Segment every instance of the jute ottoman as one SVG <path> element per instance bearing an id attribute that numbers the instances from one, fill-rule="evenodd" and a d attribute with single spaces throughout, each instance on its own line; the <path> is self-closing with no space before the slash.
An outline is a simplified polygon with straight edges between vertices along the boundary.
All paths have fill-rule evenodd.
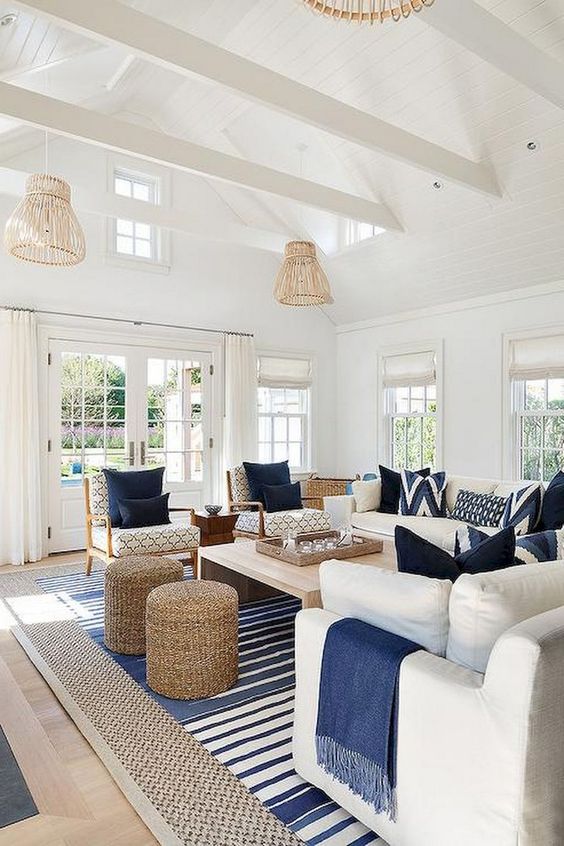
<path id="1" fill-rule="evenodd" d="M 180 581 L 183 577 L 183 567 L 181 562 L 168 558 L 138 555 L 121 558 L 108 565 L 105 574 L 105 595 L 104 642 L 110 650 L 123 654 L 140 655 L 145 653 L 145 618 L 147 597 L 153 589 L 165 583 Z"/>
<path id="2" fill-rule="evenodd" d="M 212 581 L 184 581 L 159 587 L 152 591 L 147 600 L 146 631 L 147 653 L 146 664 L 147 684 L 156 692 L 175 699 L 195 699 L 209 697 L 226 690 L 236 683 L 238 676 L 238 595 L 233 587 Z"/>

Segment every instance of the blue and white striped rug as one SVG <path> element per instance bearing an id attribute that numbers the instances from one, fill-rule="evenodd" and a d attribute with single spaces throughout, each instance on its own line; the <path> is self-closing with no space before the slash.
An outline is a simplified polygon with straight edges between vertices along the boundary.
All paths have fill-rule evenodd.
<path id="1" fill-rule="evenodd" d="M 291 745 L 294 698 L 294 619 L 301 603 L 288 595 L 241 606 L 239 629 L 240 676 L 237 685 L 226 693 L 207 699 L 188 702 L 172 700 L 155 694 L 145 684 L 145 657 L 121 656 L 106 650 L 130 675 L 219 760 L 232 771 L 261 802 L 309 846 L 385 846 L 384 842 L 319 790 L 300 778 L 292 768 Z M 43 591 L 55 594 L 93 639 L 103 647 L 103 573 L 97 572 L 88 577 L 82 574 L 37 579 Z M 186 577 L 191 578 L 191 568 L 186 567 Z"/>

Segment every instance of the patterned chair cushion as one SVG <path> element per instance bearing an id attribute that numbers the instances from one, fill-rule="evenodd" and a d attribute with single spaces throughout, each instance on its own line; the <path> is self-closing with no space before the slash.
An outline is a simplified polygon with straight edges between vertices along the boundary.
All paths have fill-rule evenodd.
<path id="1" fill-rule="evenodd" d="M 112 528 L 112 543 L 114 556 L 118 557 L 127 555 L 174 552 L 195 548 L 199 545 L 200 537 L 200 531 L 198 527 L 177 522 L 169 524 L 149 527 L 128 529 Z M 106 528 L 93 527 L 93 544 L 98 549 L 106 552 Z"/>
<path id="2" fill-rule="evenodd" d="M 246 473 L 243 465 L 238 466 L 230 469 L 230 473 L 232 494 L 233 501 L 238 502 L 245 502 L 250 500 L 250 490 Z"/>
<path id="3" fill-rule="evenodd" d="M 302 533 L 330 530 L 331 526 L 331 518 L 327 512 L 311 509 L 300 509 L 302 510 L 283 511 L 264 514 L 265 528 L 265 535 L 273 537 L 281 536 L 290 528 Z M 236 525 L 236 530 L 257 534 L 259 530 L 259 512 L 245 511 L 239 515 Z"/>

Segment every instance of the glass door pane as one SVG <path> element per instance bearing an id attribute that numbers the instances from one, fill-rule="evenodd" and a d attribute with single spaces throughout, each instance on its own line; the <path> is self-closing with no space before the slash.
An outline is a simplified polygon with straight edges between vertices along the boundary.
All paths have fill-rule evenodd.
<path id="1" fill-rule="evenodd" d="M 202 484 L 204 477 L 205 444 L 204 435 L 202 358 L 164 357 L 150 357 L 147 361 L 147 385 L 146 408 L 147 441 L 145 465 L 150 467 L 165 466 L 165 482 L 168 487 L 190 483 Z"/>
<path id="2" fill-rule="evenodd" d="M 127 462 L 126 435 L 126 362 L 125 356 L 69 351 L 62 351 L 60 369 L 61 396 L 60 403 L 60 481 L 63 486 L 80 485 L 85 475 L 90 475 L 99 471 L 102 466 L 124 470 Z"/>

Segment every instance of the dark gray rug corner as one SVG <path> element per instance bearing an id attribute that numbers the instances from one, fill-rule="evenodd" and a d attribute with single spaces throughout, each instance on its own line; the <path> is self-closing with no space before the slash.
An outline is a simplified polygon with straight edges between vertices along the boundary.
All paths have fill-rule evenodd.
<path id="1" fill-rule="evenodd" d="M 5 735 L 0 726 L 0 829 L 38 814 L 38 810 Z"/>

